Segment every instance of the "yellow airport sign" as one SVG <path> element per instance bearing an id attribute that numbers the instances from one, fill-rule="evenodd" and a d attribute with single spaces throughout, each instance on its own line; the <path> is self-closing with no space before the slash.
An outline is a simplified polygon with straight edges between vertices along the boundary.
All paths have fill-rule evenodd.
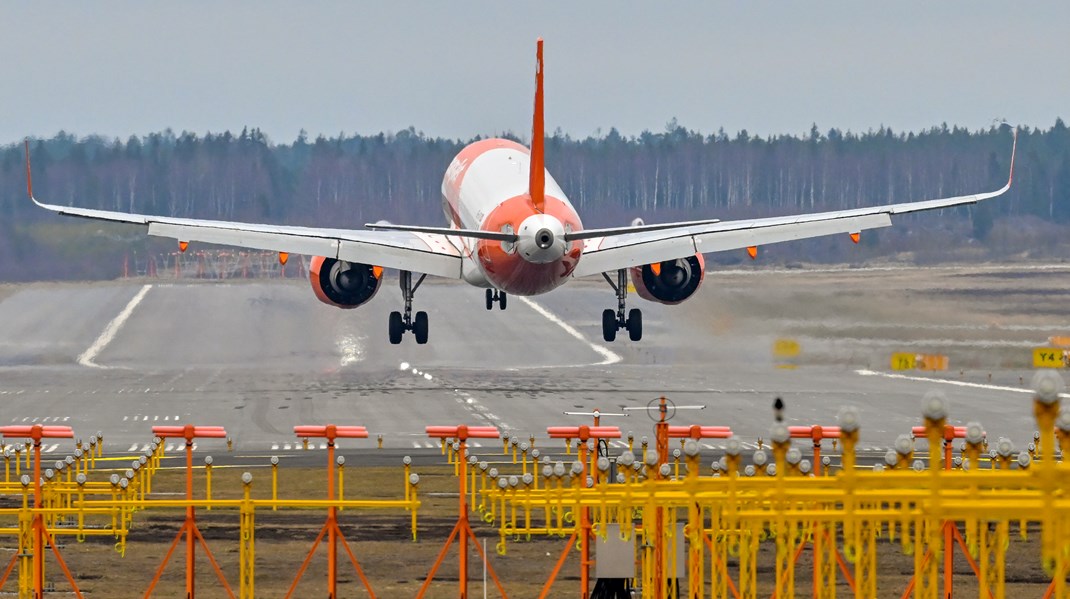
<path id="1" fill-rule="evenodd" d="M 911 370 L 942 371 L 948 369 L 949 359 L 947 355 L 933 354 L 918 354 L 903 352 L 898 352 L 891 355 L 891 368 L 894 370 Z"/>
<path id="2" fill-rule="evenodd" d="M 1035 368 L 1061 368 L 1067 366 L 1064 350 L 1060 348 L 1044 347 L 1040 347 L 1033 350 L 1033 364 Z"/>
<path id="3" fill-rule="evenodd" d="M 892 370 L 913 370 L 916 366 L 916 354 L 910 353 L 900 352 L 898 353 L 893 353 L 891 357 L 891 366 Z"/>
<path id="4" fill-rule="evenodd" d="M 773 353 L 776 358 L 791 358 L 798 357 L 801 352 L 800 344 L 796 340 L 792 339 L 781 338 L 776 340 L 773 347 Z"/>

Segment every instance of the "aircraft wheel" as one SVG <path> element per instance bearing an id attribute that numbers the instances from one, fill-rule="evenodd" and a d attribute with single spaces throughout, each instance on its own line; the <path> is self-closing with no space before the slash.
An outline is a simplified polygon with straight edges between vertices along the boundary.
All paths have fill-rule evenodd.
<path id="1" fill-rule="evenodd" d="M 640 309 L 630 309 L 627 323 L 627 327 L 629 334 L 630 341 L 639 341 L 642 337 L 642 314 Z"/>
<path id="2" fill-rule="evenodd" d="M 501 310 L 505 310 L 507 305 L 507 294 L 503 291 L 499 293 L 499 307 Z"/>
<path id="3" fill-rule="evenodd" d="M 610 309 L 604 309 L 602 316 L 603 337 L 606 342 L 612 342 L 615 340 L 616 334 L 618 328 L 616 314 L 614 310 Z"/>
<path id="4" fill-rule="evenodd" d="M 414 335 L 418 344 L 426 344 L 428 339 L 428 317 L 426 312 L 420 311 L 415 314 L 415 318 L 413 322 L 413 329 Z"/>
<path id="5" fill-rule="evenodd" d="M 389 339 L 391 344 L 400 344 L 404 331 L 404 325 L 401 314 L 400 312 L 394 311 L 389 314 Z"/>
<path id="6" fill-rule="evenodd" d="M 494 302 L 493 293 L 493 289 L 486 289 L 486 308 L 488 311 L 493 309 Z"/>

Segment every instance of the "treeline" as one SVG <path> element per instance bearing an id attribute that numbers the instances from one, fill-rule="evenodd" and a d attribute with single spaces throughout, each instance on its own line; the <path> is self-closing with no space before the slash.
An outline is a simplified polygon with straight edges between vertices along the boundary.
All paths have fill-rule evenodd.
<path id="1" fill-rule="evenodd" d="M 663 132 L 626 137 L 615 131 L 578 140 L 558 132 L 547 140 L 547 166 L 579 210 L 587 227 L 620 225 L 639 215 L 649 222 L 706 217 L 735 218 L 850 208 L 992 190 L 1006 182 L 1012 137 L 1007 126 L 974 131 L 944 125 L 920 132 L 894 132 L 887 128 L 861 133 L 813 129 L 807 136 L 756 137 L 745 132 L 703 135 L 672 121 Z M 469 141 L 430 138 L 410 128 L 396 133 L 309 138 L 303 134 L 291 144 L 273 143 L 257 129 L 201 135 L 168 131 L 123 140 L 94 136 L 80 138 L 62 132 L 51 138 L 30 140 L 35 190 L 40 199 L 54 203 L 161 215 L 354 228 L 375 220 L 439 225 L 443 222 L 440 193 L 442 174 L 455 154 Z M 944 222 L 959 223 L 958 233 L 984 242 L 1000 219 L 1025 217 L 1056 224 L 1070 223 L 1070 132 L 1060 119 L 1051 128 L 1021 130 L 1014 186 L 1008 195 L 979 209 L 957 209 L 944 215 Z M 26 201 L 22 143 L 0 148 L 0 230 L 0 252 L 20 244 L 21 227 L 54 222 L 54 218 Z"/>

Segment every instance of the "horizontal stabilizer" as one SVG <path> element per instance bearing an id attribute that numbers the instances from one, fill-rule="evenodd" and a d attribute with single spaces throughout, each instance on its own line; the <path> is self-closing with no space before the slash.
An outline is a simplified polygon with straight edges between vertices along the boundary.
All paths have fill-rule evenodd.
<path id="1" fill-rule="evenodd" d="M 364 226 L 373 230 L 389 230 L 437 234 L 451 236 L 508 242 L 512 243 L 517 241 L 518 237 L 514 234 L 499 232 L 478 230 L 462 229 L 457 229 L 442 227 L 430 227 L 369 223 Z"/>
<path id="2" fill-rule="evenodd" d="M 719 223 L 719 218 L 702 220 L 621 227 L 600 229 L 587 229 L 571 233 L 566 233 L 565 240 L 570 241 L 589 239 L 597 237 L 604 237 L 635 233 L 666 230 L 671 229 L 684 229 L 691 227 Z"/>

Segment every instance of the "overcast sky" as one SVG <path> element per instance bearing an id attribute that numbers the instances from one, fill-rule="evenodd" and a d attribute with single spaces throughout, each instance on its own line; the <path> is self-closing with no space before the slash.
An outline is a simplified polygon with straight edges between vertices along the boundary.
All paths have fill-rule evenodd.
<path id="1" fill-rule="evenodd" d="M 918 130 L 945 122 L 977 129 L 998 118 L 1047 129 L 1057 117 L 1070 118 L 1070 3 L 1065 0 L 1014 2 L 972 1 L 670 2 L 424 2 L 184 2 L 3 2 L 0 6 L 0 144 L 63 131 L 121 137 L 163 130 L 205 132 L 259 126 L 276 142 L 290 143 L 303 127 L 311 136 L 394 131 L 411 126 L 430 135 L 463 138 L 512 130 L 529 136 L 536 37 L 546 38 L 546 125 L 579 137 L 616 127 L 626 135 L 662 130 L 669 119 L 701 132 L 802 133 L 815 121 L 820 128 Z"/>

